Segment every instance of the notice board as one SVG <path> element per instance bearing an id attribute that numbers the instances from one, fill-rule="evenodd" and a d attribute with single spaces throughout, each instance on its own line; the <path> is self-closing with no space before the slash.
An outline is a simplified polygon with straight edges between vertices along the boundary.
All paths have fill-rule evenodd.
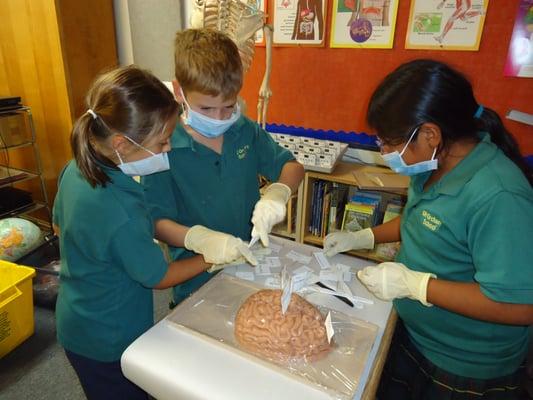
<path id="1" fill-rule="evenodd" d="M 316 129 L 327 129 L 370 133 L 365 118 L 368 101 L 373 91 L 384 76 L 402 63 L 416 58 L 429 58 L 445 62 L 462 71 L 472 83 L 478 102 L 497 111 L 504 120 L 506 126 L 516 138 L 524 155 L 533 155 L 533 127 L 504 119 L 506 112 L 513 109 L 533 114 L 533 79 L 504 76 L 504 68 L 519 0 L 494 0 L 490 2 L 487 13 L 479 51 L 408 50 L 404 48 L 411 1 L 401 0 L 399 4 L 393 49 L 352 49 L 328 47 L 331 12 L 328 13 L 325 47 L 274 47 L 271 86 L 273 94 L 268 107 L 267 122 Z M 256 47 L 256 53 L 252 66 L 246 75 L 242 95 L 247 104 L 249 117 L 255 118 L 258 93 L 265 69 L 265 47 Z M 330 11 L 333 1 L 327 0 Z"/>

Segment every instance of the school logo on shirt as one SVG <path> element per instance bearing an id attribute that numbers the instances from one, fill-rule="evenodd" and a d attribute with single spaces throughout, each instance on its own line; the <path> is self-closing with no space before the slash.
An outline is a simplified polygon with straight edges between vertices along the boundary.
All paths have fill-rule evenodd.
<path id="1" fill-rule="evenodd" d="M 432 231 L 437 231 L 443 223 L 437 218 L 424 209 L 422 212 L 422 215 L 423 219 L 422 223 L 424 226 Z"/>
<path id="2" fill-rule="evenodd" d="M 250 147 L 249 145 L 246 145 L 239 149 L 237 149 L 237 155 L 238 159 L 244 159 L 246 156 Z"/>

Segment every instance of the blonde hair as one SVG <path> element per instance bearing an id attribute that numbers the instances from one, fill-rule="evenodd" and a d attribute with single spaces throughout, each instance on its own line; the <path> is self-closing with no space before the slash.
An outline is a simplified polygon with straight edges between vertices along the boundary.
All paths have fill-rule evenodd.
<path id="1" fill-rule="evenodd" d="M 160 134 L 164 130 L 167 123 L 178 110 L 178 106 L 172 94 L 161 81 L 147 71 L 134 66 L 130 66 L 115 69 L 100 75 L 93 83 L 86 97 L 86 107 L 92 112 L 87 112 L 77 119 L 71 135 L 71 146 L 78 168 L 87 181 L 94 187 L 98 185 L 104 186 L 111 180 L 104 171 L 103 165 L 115 168 L 115 164 L 101 150 L 106 147 L 105 142 L 112 136 L 119 133 L 127 136 L 137 143 L 141 144 L 153 135 Z"/>
<path id="2" fill-rule="evenodd" d="M 242 88 L 243 80 L 243 70 L 242 63 L 237 46 L 229 37 L 222 33 L 211 29 L 189 29 L 177 32 L 175 39 L 175 77 L 184 92 L 193 91 L 213 96 L 222 95 L 224 99 L 236 97 Z"/>

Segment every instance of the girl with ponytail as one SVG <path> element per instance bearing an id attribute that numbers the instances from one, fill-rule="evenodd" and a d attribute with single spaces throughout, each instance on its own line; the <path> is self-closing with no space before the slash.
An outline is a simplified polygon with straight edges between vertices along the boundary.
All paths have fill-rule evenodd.
<path id="1" fill-rule="evenodd" d="M 178 106 L 171 92 L 156 78 L 147 71 L 131 66 L 107 72 L 96 79 L 87 96 L 87 112 L 76 121 L 72 134 L 71 142 L 74 159 L 65 168 L 54 205 L 54 228 L 59 235 L 61 256 L 60 287 L 56 308 L 58 340 L 65 349 L 66 354 L 78 377 L 88 399 L 148 399 L 148 394 L 123 377 L 120 366 L 120 357 L 125 348 L 153 324 L 152 288 L 168 288 L 185 281 L 207 270 L 210 266 L 199 256 L 167 264 L 160 248 L 153 240 L 154 228 L 144 196 L 143 187 L 132 178 L 155 173 L 169 169 L 166 153 L 170 148 L 170 136 L 175 127 L 178 115 Z"/>
<path id="2" fill-rule="evenodd" d="M 533 250 L 532 242 L 533 208 L 532 171 L 521 156 L 517 144 L 494 111 L 481 105 L 474 96 L 471 84 L 462 74 L 445 64 L 430 60 L 415 60 L 400 66 L 383 80 L 371 97 L 367 115 L 369 125 L 376 131 L 384 160 L 395 172 L 411 176 L 407 203 L 401 216 L 384 224 L 356 232 L 335 232 L 326 237 L 324 245 L 327 255 L 354 249 L 372 249 L 376 243 L 401 241 L 401 248 L 395 261 L 368 267 L 357 273 L 361 282 L 380 299 L 393 300 L 399 320 L 378 393 L 379 400 L 390 399 L 521 399 L 525 394 L 521 386 L 525 373 L 524 363 L 529 343 L 528 325 L 533 324 Z"/>

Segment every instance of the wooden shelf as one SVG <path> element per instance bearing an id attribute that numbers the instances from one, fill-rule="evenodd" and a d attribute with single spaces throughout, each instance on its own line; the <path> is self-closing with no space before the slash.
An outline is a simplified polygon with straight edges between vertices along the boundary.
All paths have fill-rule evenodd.
<path id="1" fill-rule="evenodd" d="M 357 170 L 366 170 L 369 172 L 383 172 L 390 171 L 388 168 L 375 166 L 370 166 L 358 164 L 344 162 L 340 162 L 336 167 L 333 172 L 329 174 L 320 172 L 310 171 L 306 172 L 306 177 L 324 180 L 334 182 L 340 183 L 353 186 L 357 186 L 357 182 L 354 177 L 353 172 Z"/>
<path id="2" fill-rule="evenodd" d="M 0 165 L 0 187 L 6 186 L 25 181 L 31 179 L 38 178 L 39 174 L 26 170 L 18 168 L 8 167 Z"/>
<path id="3" fill-rule="evenodd" d="M 286 230 L 280 229 L 276 229 L 274 228 L 271 233 L 271 234 L 285 238 L 292 239 L 290 240 L 295 240 L 296 238 L 296 233 L 294 232 L 290 233 Z"/>
<path id="4" fill-rule="evenodd" d="M 308 230 L 309 225 L 311 224 L 313 188 L 313 183 L 318 180 L 333 182 L 349 186 L 357 187 L 358 183 L 355 178 L 353 172 L 360 170 L 367 172 L 386 172 L 390 173 L 390 169 L 384 167 L 372 166 L 351 163 L 340 162 L 331 174 L 313 171 L 306 171 L 301 196 L 302 206 L 298 222 L 299 241 L 303 243 L 314 245 L 319 247 L 323 247 L 323 238 L 319 236 L 311 234 Z M 373 251 L 352 251 L 347 254 L 377 262 L 391 261 L 380 256 Z M 405 193 L 401 193 L 380 189 L 384 192 L 400 194 L 405 196 Z"/>

